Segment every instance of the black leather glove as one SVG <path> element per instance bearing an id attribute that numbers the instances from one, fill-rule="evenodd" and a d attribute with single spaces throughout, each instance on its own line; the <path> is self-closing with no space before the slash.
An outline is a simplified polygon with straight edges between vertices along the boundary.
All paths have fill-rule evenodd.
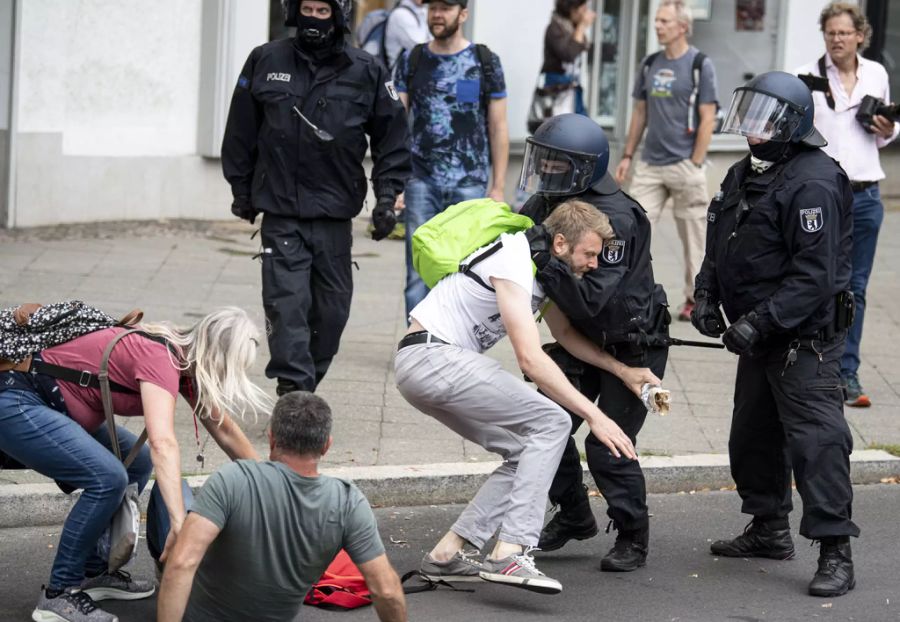
<path id="1" fill-rule="evenodd" d="M 380 241 L 389 235 L 393 230 L 396 225 L 397 219 L 394 210 L 395 198 L 387 196 L 382 196 L 378 200 L 372 214 L 372 218 L 373 230 L 371 234 L 373 240 Z"/>
<path id="2" fill-rule="evenodd" d="M 722 340 L 727 349 L 732 353 L 740 355 L 748 353 L 762 338 L 762 334 L 756 325 L 757 316 L 754 311 L 743 316 L 735 322 L 726 330 L 722 336 Z"/>
<path id="3" fill-rule="evenodd" d="M 550 261 L 552 257 L 551 248 L 551 239 L 549 234 L 542 225 L 537 225 L 525 231 L 531 251 L 531 257 L 537 268 L 538 272 L 542 271 Z"/>
<path id="4" fill-rule="evenodd" d="M 243 195 L 234 197 L 231 209 L 232 214 L 240 219 L 249 221 L 251 225 L 254 224 L 255 219 L 260 212 L 252 207 L 249 197 Z"/>
<path id="5" fill-rule="evenodd" d="M 702 334 L 707 337 L 716 338 L 720 337 L 726 329 L 726 324 L 718 302 L 712 299 L 709 291 L 700 289 L 694 292 L 695 306 L 691 313 L 691 321 L 693 326 Z"/>

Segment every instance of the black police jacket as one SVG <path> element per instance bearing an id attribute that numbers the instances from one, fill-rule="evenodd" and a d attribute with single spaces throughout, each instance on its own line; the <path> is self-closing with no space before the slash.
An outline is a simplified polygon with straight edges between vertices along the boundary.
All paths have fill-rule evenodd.
<path id="1" fill-rule="evenodd" d="M 376 197 L 393 197 L 401 191 L 411 172 L 407 118 L 387 70 L 370 55 L 340 42 L 333 55 L 315 62 L 296 45 L 296 39 L 282 39 L 254 48 L 244 66 L 233 94 L 222 147 L 222 168 L 235 196 L 249 196 L 253 207 L 261 212 L 303 219 L 349 219 L 360 213 L 367 190 L 363 161 L 367 148 L 366 134 L 370 137 L 373 160 L 372 178 Z M 335 137 L 331 143 L 322 143 L 292 109 L 295 105 L 311 122 Z"/>
<path id="2" fill-rule="evenodd" d="M 751 172 L 749 155 L 731 167 L 708 210 L 706 255 L 695 282 L 696 288 L 709 290 L 713 300 L 719 300 L 731 323 L 753 310 L 758 314 L 758 326 L 764 337 L 781 334 L 811 334 L 827 326 L 835 317 L 835 296 L 849 285 L 852 235 L 852 193 L 847 176 L 837 163 L 819 149 L 802 148 L 794 156 L 758 175 Z"/>
<path id="3" fill-rule="evenodd" d="M 634 340 L 641 333 L 653 333 L 653 327 L 658 323 L 667 303 L 663 288 L 654 283 L 650 252 L 651 236 L 650 223 L 643 208 L 629 196 L 620 190 L 605 195 L 589 189 L 576 197 L 563 197 L 551 204 L 539 196 L 532 197 L 521 210 L 540 225 L 559 201 L 575 198 L 591 204 L 608 217 L 616 236 L 613 240 L 607 241 L 598 260 L 598 268 L 577 279 L 564 261 L 554 257 L 536 276 L 547 295 L 580 332 L 600 346 Z"/>

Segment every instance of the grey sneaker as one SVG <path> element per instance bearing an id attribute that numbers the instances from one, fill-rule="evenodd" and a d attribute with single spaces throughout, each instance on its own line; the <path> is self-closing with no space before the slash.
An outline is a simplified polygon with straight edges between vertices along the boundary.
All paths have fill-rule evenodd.
<path id="1" fill-rule="evenodd" d="M 871 406 L 871 401 L 861 386 L 857 374 L 849 374 L 843 378 L 845 387 L 844 390 L 845 400 L 845 404 L 852 407 L 861 407 L 865 408 Z"/>
<path id="2" fill-rule="evenodd" d="M 81 590 L 87 594 L 95 601 L 100 601 L 109 599 L 116 600 L 136 600 L 148 597 L 154 593 L 156 588 L 154 583 L 150 581 L 133 579 L 128 572 L 119 570 L 111 574 L 105 573 L 96 577 L 85 579 L 81 586 Z"/>
<path id="3" fill-rule="evenodd" d="M 480 555 L 476 552 L 458 551 L 450 560 L 443 562 L 435 560 L 429 553 L 424 556 L 420 568 L 420 574 L 431 581 L 441 581 L 467 582 L 480 581 L 479 573 L 482 569 L 482 563 L 473 558 Z"/>
<path id="4" fill-rule="evenodd" d="M 485 557 L 480 577 L 486 581 L 505 584 L 544 594 L 558 594 L 563 590 L 560 582 L 547 576 L 536 568 L 531 551 L 539 549 L 528 547 L 522 553 L 497 560 Z"/>
<path id="5" fill-rule="evenodd" d="M 47 596 L 46 591 L 42 588 L 39 601 L 31 616 L 35 622 L 118 622 L 117 616 L 104 611 L 98 607 L 91 597 L 78 588 L 71 587 L 51 599 Z"/>

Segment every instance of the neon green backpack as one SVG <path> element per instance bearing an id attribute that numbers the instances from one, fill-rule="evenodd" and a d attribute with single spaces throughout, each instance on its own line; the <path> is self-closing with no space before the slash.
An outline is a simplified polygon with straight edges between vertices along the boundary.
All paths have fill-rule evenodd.
<path id="1" fill-rule="evenodd" d="M 433 288 L 439 280 L 448 275 L 459 271 L 461 261 L 480 248 L 494 242 L 502 233 L 513 233 L 525 230 L 535 225 L 531 218 L 511 211 L 509 205 L 489 198 L 482 198 L 465 201 L 451 206 L 416 229 L 412 237 L 412 252 L 413 266 L 429 288 Z"/>

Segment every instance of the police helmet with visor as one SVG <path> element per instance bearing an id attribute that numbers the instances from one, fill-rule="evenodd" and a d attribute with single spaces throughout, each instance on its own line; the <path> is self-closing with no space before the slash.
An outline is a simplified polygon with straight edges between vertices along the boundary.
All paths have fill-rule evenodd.
<path id="1" fill-rule="evenodd" d="M 722 127 L 722 132 L 768 141 L 787 143 L 803 143 L 813 147 L 823 147 L 828 143 L 814 127 L 814 105 L 811 93 L 803 81 L 794 75 L 779 71 L 772 71 L 757 76 L 744 85 L 736 89 Z"/>
<path id="2" fill-rule="evenodd" d="M 609 143 L 602 128 L 589 118 L 583 115 L 570 113 L 555 116 L 542 123 L 531 137 L 527 138 L 523 164 L 518 187 L 525 192 L 550 196 L 570 196 L 579 194 L 590 188 L 602 194 L 609 194 L 618 190 L 618 186 L 607 172 L 610 154 Z"/>

